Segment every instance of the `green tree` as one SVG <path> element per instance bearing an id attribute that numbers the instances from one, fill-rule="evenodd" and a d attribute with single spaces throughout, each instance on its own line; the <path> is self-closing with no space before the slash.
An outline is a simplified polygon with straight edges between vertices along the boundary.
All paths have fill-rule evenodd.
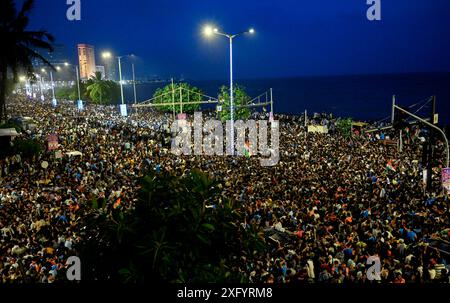
<path id="1" fill-rule="evenodd" d="M 345 118 L 343 119 L 341 118 L 337 120 L 336 124 L 336 128 L 341 135 L 346 138 L 348 138 L 352 136 L 352 128 L 353 122 L 352 118 Z"/>
<path id="2" fill-rule="evenodd" d="M 63 87 L 55 88 L 55 97 L 58 99 L 66 99 L 68 100 L 72 99 L 70 97 L 74 90 L 75 88 L 76 91 L 76 88 L 72 87 Z"/>
<path id="3" fill-rule="evenodd" d="M 57 88 L 55 90 L 55 95 L 57 99 L 76 100 L 78 100 L 78 89 L 76 85 L 74 86 L 69 87 Z M 86 85 L 82 83 L 81 82 L 80 89 L 81 98 L 85 100 L 90 98 L 89 97 L 89 93 L 87 92 Z"/>
<path id="4" fill-rule="evenodd" d="M 241 120 L 239 119 L 245 120 L 249 118 L 251 114 L 249 108 L 241 106 L 246 105 L 251 101 L 251 99 L 246 92 L 244 87 L 237 85 L 233 88 L 234 94 L 234 120 Z M 222 110 L 220 113 L 220 117 L 223 122 L 227 120 L 231 120 L 230 103 L 230 91 L 229 87 L 221 86 L 219 93 L 219 99 L 222 103 Z"/>
<path id="5" fill-rule="evenodd" d="M 102 79 L 102 75 L 100 72 L 96 72 L 94 76 L 88 80 L 86 88 L 89 94 L 90 99 L 94 102 L 98 104 L 107 104 L 112 103 L 113 100 L 117 98 L 118 92 L 118 86 L 115 82 Z"/>
<path id="6" fill-rule="evenodd" d="M 87 88 L 88 84 L 84 82 L 80 82 L 80 94 L 82 99 L 85 100 L 90 100 L 89 92 L 88 92 Z M 78 86 L 75 84 L 71 89 L 68 100 L 72 100 L 73 101 L 78 100 L 79 96 L 78 91 Z"/>
<path id="7" fill-rule="evenodd" d="M 245 278 L 234 267 L 243 254 L 252 255 L 255 251 L 261 251 L 265 247 L 263 233 L 256 228 L 244 228 L 239 222 L 243 221 L 238 206 L 231 201 L 222 198 L 216 181 L 209 178 L 207 174 L 195 170 L 181 178 L 164 171 L 160 173 L 153 172 L 142 179 L 139 197 L 134 209 L 127 211 L 117 209 L 108 214 L 100 205 L 104 205 L 96 200 L 93 204 L 96 210 L 91 217 L 86 219 L 87 225 L 85 238 L 89 239 L 82 248 L 81 257 L 88 269 L 86 279 L 103 279 L 109 277 L 115 280 L 136 283 L 159 282 L 242 282 Z"/>
<path id="8" fill-rule="evenodd" d="M 14 0 L 2 0 L 0 3 L 0 34 L 1 38 L 0 57 L 0 121 L 6 117 L 6 100 L 7 92 L 8 72 L 11 72 L 13 81 L 17 82 L 19 70 L 23 70 L 30 75 L 33 73 L 33 67 L 32 60 L 37 59 L 50 66 L 51 65 L 42 55 L 38 53 L 37 49 L 41 49 L 49 51 L 53 51 L 51 44 L 54 40 L 52 36 L 45 31 L 31 31 L 27 30 L 29 19 L 28 15 L 33 7 L 34 0 L 24 0 L 21 10 L 17 12 Z"/>
<path id="9" fill-rule="evenodd" d="M 202 101 L 202 96 L 203 92 L 198 88 L 190 85 L 186 83 L 173 83 L 175 85 L 169 84 L 162 88 L 157 89 L 154 94 L 153 98 L 155 98 L 155 103 L 159 103 L 168 104 L 168 105 L 157 107 L 164 111 L 172 112 L 174 107 L 176 112 L 179 113 L 181 112 L 181 105 L 179 104 L 173 106 L 172 103 L 180 103 L 180 94 L 182 102 L 197 102 Z M 200 108 L 200 104 L 183 104 L 183 112 L 194 112 Z M 179 93 L 181 88 L 181 94 Z"/>

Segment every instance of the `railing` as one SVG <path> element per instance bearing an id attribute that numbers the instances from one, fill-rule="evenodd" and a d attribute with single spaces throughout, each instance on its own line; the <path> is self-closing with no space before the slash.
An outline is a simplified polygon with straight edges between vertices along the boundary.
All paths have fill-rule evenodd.
<path id="1" fill-rule="evenodd" d="M 143 101 L 137 104 L 132 105 L 133 108 L 160 107 L 169 106 L 181 106 L 181 112 L 183 105 L 200 104 L 223 104 L 223 102 L 217 98 L 204 94 L 182 87 L 178 88 L 170 91 L 153 98 Z M 271 107 L 271 112 L 273 112 L 273 96 L 272 89 L 267 91 L 249 101 L 247 104 L 236 106 L 236 108 L 240 108 L 244 107 L 249 108 L 269 106 Z M 195 101 L 183 101 L 183 92 L 187 93 L 187 99 L 190 100 L 189 95 L 191 94 L 200 96 L 205 100 Z M 172 96 L 172 102 L 156 102 L 164 97 L 169 95 Z"/>

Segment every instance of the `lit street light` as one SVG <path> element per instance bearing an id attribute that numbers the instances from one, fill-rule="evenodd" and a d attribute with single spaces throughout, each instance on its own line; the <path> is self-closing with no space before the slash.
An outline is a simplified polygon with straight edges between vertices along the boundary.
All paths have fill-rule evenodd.
<path id="1" fill-rule="evenodd" d="M 252 28 L 246 31 L 235 34 L 227 34 L 221 32 L 216 28 L 209 25 L 204 28 L 203 32 L 206 37 L 211 37 L 214 35 L 218 35 L 223 36 L 229 39 L 230 57 L 230 105 L 231 127 L 231 154 L 233 155 L 235 154 L 234 137 L 234 102 L 233 79 L 233 39 L 240 35 L 247 34 L 254 34 L 255 30 Z"/>
<path id="2" fill-rule="evenodd" d="M 110 60 L 108 60 L 112 58 L 112 53 L 108 51 L 106 51 L 102 53 L 101 56 L 105 64 L 105 79 L 112 80 L 114 80 L 112 76 L 111 78 L 111 72 L 112 70 Z"/>
<path id="3" fill-rule="evenodd" d="M 122 70 L 121 59 L 124 57 L 134 57 L 133 53 L 128 55 L 121 56 L 117 56 L 119 68 L 119 80 L 121 92 L 121 104 L 123 105 L 125 104 L 124 99 L 123 85 L 122 74 Z M 107 59 L 113 58 L 112 57 L 112 53 L 110 52 L 103 52 L 102 54 L 102 58 Z M 135 84 L 134 67 L 134 63 L 132 66 L 133 70 L 133 74 L 134 92 L 134 97 L 136 103 L 136 91 Z"/>
<path id="4" fill-rule="evenodd" d="M 57 105 L 57 101 L 55 95 L 55 86 L 53 78 L 53 72 L 51 69 L 49 73 L 50 75 L 51 84 L 52 96 L 52 105 L 56 107 Z M 43 73 L 47 73 L 46 69 L 44 68 L 42 68 L 41 71 Z M 54 68 L 58 71 L 61 69 L 58 65 L 57 67 Z"/>
<path id="5" fill-rule="evenodd" d="M 79 74 L 78 65 L 73 65 L 67 62 L 64 63 L 64 64 L 66 67 L 71 66 L 75 66 L 76 75 L 77 79 L 78 98 L 79 99 L 77 100 L 82 102 L 81 98 L 80 83 L 80 78 Z"/>
<path id="6" fill-rule="evenodd" d="M 110 59 L 112 56 L 113 55 L 109 52 L 103 52 L 102 54 L 102 58 L 106 59 Z"/>

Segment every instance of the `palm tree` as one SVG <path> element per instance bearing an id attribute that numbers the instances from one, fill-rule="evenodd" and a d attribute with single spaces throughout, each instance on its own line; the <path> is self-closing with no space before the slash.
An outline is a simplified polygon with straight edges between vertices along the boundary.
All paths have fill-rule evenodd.
<path id="1" fill-rule="evenodd" d="M 104 98 L 109 98 L 110 93 L 111 89 L 109 82 L 102 79 L 102 75 L 100 72 L 96 72 L 94 76 L 89 79 L 88 82 L 87 90 L 92 101 L 96 102 L 100 104 L 103 104 Z M 106 99 L 104 100 L 107 101 Z"/>
<path id="2" fill-rule="evenodd" d="M 6 97 L 7 91 L 8 73 L 12 73 L 12 80 L 17 83 L 18 75 L 18 71 L 22 70 L 31 76 L 33 72 L 33 67 L 32 60 L 36 59 L 53 68 L 49 62 L 40 54 L 38 53 L 37 49 L 41 49 L 49 51 L 53 51 L 52 43 L 55 38 L 45 31 L 31 31 L 27 30 L 29 19 L 28 15 L 34 4 L 34 0 L 25 0 L 20 11 L 17 12 L 14 0 L 0 0 L 0 39 L 2 42 L 0 49 L 0 120 L 6 117 Z"/>

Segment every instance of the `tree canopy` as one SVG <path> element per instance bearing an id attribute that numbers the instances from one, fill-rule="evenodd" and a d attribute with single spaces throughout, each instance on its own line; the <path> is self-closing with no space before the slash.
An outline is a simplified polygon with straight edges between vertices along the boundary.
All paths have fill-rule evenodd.
<path id="1" fill-rule="evenodd" d="M 242 218 L 235 202 L 221 198 L 219 184 L 205 173 L 195 170 L 183 176 L 176 176 L 164 171 L 158 173 L 153 171 L 142 179 L 139 199 L 132 210 L 122 210 L 120 206 L 109 214 L 105 200 L 92 202 L 93 207 L 100 209 L 86 220 L 88 234 L 83 238 L 90 239 L 83 245 L 81 257 L 88 269 L 86 274 L 89 280 L 109 278 L 118 281 L 136 283 L 159 282 L 242 282 L 244 278 L 240 273 L 232 269 L 235 262 L 239 262 L 240 257 L 264 249 L 264 234 L 252 226 L 245 227 L 239 223 Z"/>
<path id="2" fill-rule="evenodd" d="M 33 66 L 32 61 L 36 59 L 52 67 L 51 64 L 36 50 L 54 51 L 51 43 L 55 40 L 50 34 L 43 30 L 37 31 L 31 31 L 27 30 L 29 22 L 29 15 L 34 4 L 34 0 L 25 0 L 20 10 L 17 12 L 15 0 L 2 0 L 0 3 L 0 31 L 2 43 L 0 49 L 0 120 L 5 118 L 6 114 L 6 103 L 8 76 L 8 72 L 11 72 L 13 82 L 17 82 L 18 77 L 18 73 L 21 69 L 29 75 L 33 75 Z"/>
<path id="3" fill-rule="evenodd" d="M 180 96 L 183 103 L 184 102 L 197 102 L 202 101 L 202 96 L 203 92 L 199 88 L 191 86 L 187 83 L 174 83 L 173 86 L 169 84 L 162 88 L 157 89 L 154 94 L 153 98 L 155 98 L 155 103 L 169 104 L 168 105 L 157 107 L 164 111 L 172 112 L 174 108 L 177 113 L 181 113 L 181 104 L 177 104 L 173 106 L 172 103 L 180 103 Z M 193 112 L 200 109 L 200 104 L 183 104 L 183 112 Z"/>
<path id="4" fill-rule="evenodd" d="M 234 96 L 234 120 L 241 120 L 239 119 L 245 120 L 249 118 L 251 113 L 248 107 L 242 107 L 242 105 L 247 105 L 251 100 L 244 87 L 237 85 L 233 88 Z M 222 109 L 220 113 L 220 117 L 222 121 L 231 120 L 230 103 L 231 105 L 230 98 L 230 91 L 229 87 L 221 86 L 219 93 L 219 100 L 222 101 Z"/>
<path id="5" fill-rule="evenodd" d="M 117 100 L 120 92 L 118 84 L 113 81 L 107 80 L 102 79 L 102 75 L 100 72 L 96 72 L 94 76 L 89 79 L 86 84 L 87 85 L 86 89 L 90 98 L 94 103 L 101 104 L 108 104 L 112 103 Z"/>

